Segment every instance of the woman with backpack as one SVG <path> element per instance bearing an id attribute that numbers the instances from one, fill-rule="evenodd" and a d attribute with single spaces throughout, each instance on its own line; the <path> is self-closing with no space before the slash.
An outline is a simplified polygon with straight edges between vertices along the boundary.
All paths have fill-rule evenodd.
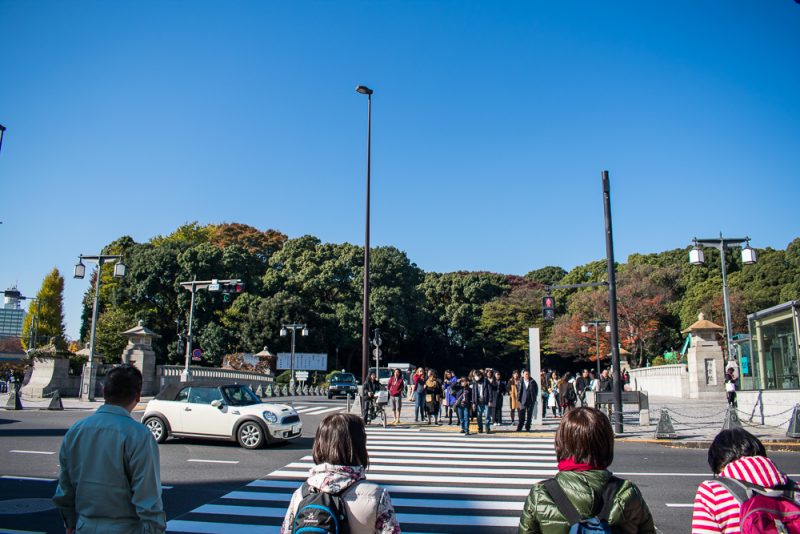
<path id="1" fill-rule="evenodd" d="M 617 478 L 607 469 L 613 461 L 614 433 L 607 416 L 595 408 L 579 407 L 564 414 L 555 437 L 555 446 L 558 463 L 558 472 L 554 478 L 543 481 L 533 486 L 525 502 L 518 529 L 518 533 L 567 534 L 573 526 L 582 522 L 584 527 L 594 526 L 597 532 L 616 532 L 626 534 L 648 534 L 656 532 L 652 516 L 638 488 L 629 481 Z"/>
<path id="2" fill-rule="evenodd" d="M 335 413 L 327 416 L 317 429 L 312 452 L 315 465 L 306 481 L 292 496 L 281 530 L 281 534 L 294 533 L 304 527 L 315 527 L 314 532 L 349 532 L 353 534 L 400 534 L 401 530 L 388 492 L 378 485 L 367 482 L 365 473 L 369 463 L 366 430 L 362 419 L 354 414 Z"/>
<path id="3" fill-rule="evenodd" d="M 708 451 L 708 463 L 716 478 L 701 483 L 697 490 L 694 502 L 692 525 L 692 534 L 725 533 L 785 532 L 791 534 L 800 532 L 800 502 L 791 498 L 800 499 L 797 484 L 792 481 L 767 458 L 765 448 L 758 438 L 741 428 L 722 430 L 714 439 Z M 782 521 L 785 531 L 778 530 L 775 520 Z"/>

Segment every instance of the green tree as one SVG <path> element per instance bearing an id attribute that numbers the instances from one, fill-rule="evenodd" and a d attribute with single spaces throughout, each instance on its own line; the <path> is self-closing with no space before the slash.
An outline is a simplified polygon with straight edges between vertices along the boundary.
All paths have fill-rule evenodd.
<path id="1" fill-rule="evenodd" d="M 548 266 L 531 271 L 525 275 L 525 278 L 533 282 L 543 285 L 556 285 L 567 275 L 567 271 L 558 266 Z"/>
<path id="2" fill-rule="evenodd" d="M 56 267 L 43 279 L 41 287 L 36 296 L 37 301 L 33 306 L 33 313 L 26 314 L 23 324 L 22 337 L 21 341 L 24 348 L 28 350 L 33 317 L 38 316 L 37 336 L 38 340 L 37 347 L 54 339 L 58 345 L 64 345 L 66 339 L 64 326 L 63 303 L 64 280 Z"/>
<path id="3" fill-rule="evenodd" d="M 136 319 L 132 316 L 123 307 L 113 307 L 102 313 L 98 318 L 98 323 L 96 331 L 96 353 L 102 355 L 105 363 L 120 363 L 122 352 L 127 343 L 127 338 L 123 337 L 120 333 L 136 326 Z"/>

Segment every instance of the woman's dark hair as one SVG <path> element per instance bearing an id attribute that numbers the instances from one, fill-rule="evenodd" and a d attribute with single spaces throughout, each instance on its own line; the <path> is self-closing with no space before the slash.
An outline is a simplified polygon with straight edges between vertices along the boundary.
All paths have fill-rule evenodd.
<path id="1" fill-rule="evenodd" d="M 708 463 L 713 473 L 717 474 L 721 473 L 724 467 L 728 464 L 743 457 L 758 456 L 762 456 L 766 457 L 766 451 L 761 441 L 756 437 L 747 431 L 741 428 L 722 430 L 714 439 L 708 451 Z"/>
<path id="2" fill-rule="evenodd" d="M 336 465 L 369 467 L 369 458 L 366 444 L 367 438 L 363 419 L 353 414 L 336 413 L 328 415 L 319 426 L 317 430 L 312 451 L 313 459 L 316 464 L 327 463 Z"/>
<path id="3" fill-rule="evenodd" d="M 133 402 L 141 392 L 143 380 L 141 372 L 135 366 L 128 364 L 124 364 L 112 368 L 106 375 L 103 384 L 103 394 L 105 402 L 109 404 L 125 407 Z"/>
<path id="4" fill-rule="evenodd" d="M 594 408 L 584 407 L 579 407 L 565 413 L 555 435 L 555 448 L 558 461 L 572 458 L 574 462 L 588 464 L 599 469 L 605 469 L 613 462 L 614 440 L 614 434 L 608 418 L 603 412 Z"/>

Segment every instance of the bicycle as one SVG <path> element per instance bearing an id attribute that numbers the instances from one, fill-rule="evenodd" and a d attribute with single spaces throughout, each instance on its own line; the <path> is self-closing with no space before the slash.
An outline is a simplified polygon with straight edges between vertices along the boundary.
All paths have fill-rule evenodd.
<path id="1" fill-rule="evenodd" d="M 385 429 L 387 425 L 387 415 L 385 409 L 388 400 L 388 396 L 382 396 L 379 394 L 387 392 L 379 392 L 376 398 L 367 400 L 368 406 L 367 406 L 365 423 L 366 425 L 375 420 L 379 420 Z"/>

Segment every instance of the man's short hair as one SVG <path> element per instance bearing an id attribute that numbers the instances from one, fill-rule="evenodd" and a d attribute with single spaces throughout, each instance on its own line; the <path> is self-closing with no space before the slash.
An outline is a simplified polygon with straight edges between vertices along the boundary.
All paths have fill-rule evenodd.
<path id="1" fill-rule="evenodd" d="M 555 436 L 555 448 L 558 461 L 572 458 L 574 462 L 587 464 L 599 469 L 605 469 L 613 462 L 614 440 L 614 434 L 609 420 L 603 412 L 594 408 L 580 407 L 568 411 L 564 414 Z"/>
<path id="2" fill-rule="evenodd" d="M 131 364 L 124 364 L 112 368 L 106 375 L 104 382 L 103 392 L 106 403 L 121 406 L 126 406 L 132 403 L 141 392 L 143 379 L 140 370 Z"/>

